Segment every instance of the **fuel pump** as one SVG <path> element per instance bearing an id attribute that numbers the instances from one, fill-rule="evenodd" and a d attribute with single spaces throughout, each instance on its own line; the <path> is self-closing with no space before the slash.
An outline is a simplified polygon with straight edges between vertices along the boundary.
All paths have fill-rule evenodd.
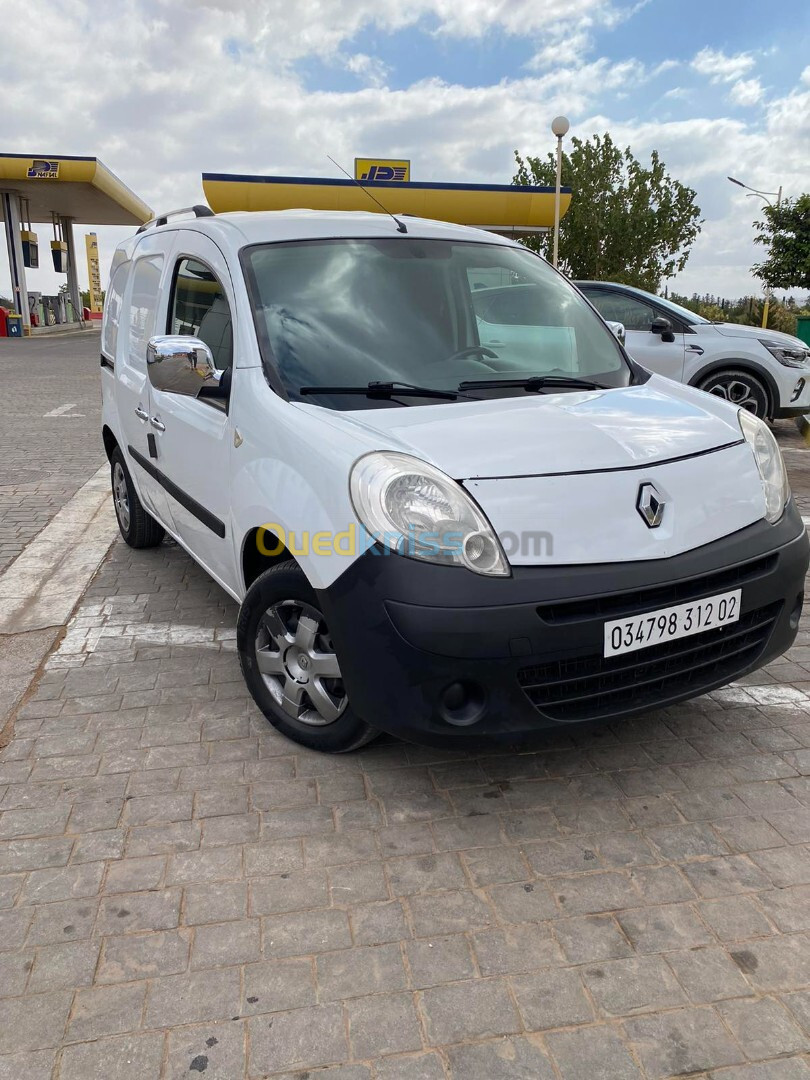
<path id="1" fill-rule="evenodd" d="M 30 216 L 30 208 L 28 199 L 21 199 L 23 224 L 27 226 L 20 231 L 24 267 L 39 268 L 38 243 L 37 234 L 32 231 Z"/>
<path id="2" fill-rule="evenodd" d="M 51 242 L 51 253 L 55 272 L 66 274 L 68 273 L 68 248 L 63 236 L 61 222 L 56 214 L 52 212 L 52 218 L 54 238 Z"/>

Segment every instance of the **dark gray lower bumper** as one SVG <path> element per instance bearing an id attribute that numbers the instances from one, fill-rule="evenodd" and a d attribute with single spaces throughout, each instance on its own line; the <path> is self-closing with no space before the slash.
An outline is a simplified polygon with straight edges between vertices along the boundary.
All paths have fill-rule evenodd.
<path id="1" fill-rule="evenodd" d="M 516 567 L 510 579 L 484 578 L 461 569 L 437 566 L 393 555 L 366 553 L 331 587 L 320 594 L 324 610 L 341 662 L 341 668 L 353 708 L 371 724 L 414 741 L 455 746 L 490 740 L 520 742 L 539 730 L 576 721 L 627 717 L 704 693 L 759 667 L 789 648 L 795 638 L 810 547 L 801 519 L 792 504 L 776 526 L 762 522 L 699 549 L 666 560 L 588 566 Z M 616 658 L 602 659 L 604 622 L 731 590 L 742 588 L 741 623 Z"/>

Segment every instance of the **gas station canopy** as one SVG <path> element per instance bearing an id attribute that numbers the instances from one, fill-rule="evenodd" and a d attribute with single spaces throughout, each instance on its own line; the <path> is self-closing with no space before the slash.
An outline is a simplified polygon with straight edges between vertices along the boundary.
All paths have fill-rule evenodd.
<path id="1" fill-rule="evenodd" d="M 369 189 L 390 212 L 474 226 L 495 232 L 520 235 L 541 232 L 554 225 L 554 188 L 501 185 L 380 181 L 303 177 L 284 177 L 204 173 L 202 177 L 203 188 L 209 204 L 215 212 L 295 209 L 300 208 L 355 211 L 372 209 L 372 201 L 363 189 Z M 571 198 L 571 188 L 561 188 L 560 216 L 567 211 Z"/>
<path id="2" fill-rule="evenodd" d="M 50 244 L 55 272 L 66 274 L 67 295 L 73 312 L 68 316 L 66 306 L 61 319 L 56 311 L 49 312 L 56 321 L 80 321 L 82 317 L 81 296 L 78 279 L 74 224 L 138 226 L 152 217 L 152 210 L 95 157 L 0 154 L 0 218 L 3 222 L 9 261 L 13 315 L 9 317 L 9 333 L 17 337 L 36 328 L 40 333 L 50 327 L 38 325 L 42 313 L 35 311 L 37 293 L 29 297 L 25 270 L 39 267 L 38 238 L 31 226 L 33 222 L 52 223 L 54 238 Z M 94 253 L 87 239 L 88 270 L 93 304 L 93 257 L 98 280 L 98 251 L 96 237 L 92 234 Z"/>
<path id="3" fill-rule="evenodd" d="M 18 154 L 0 155 L 0 189 L 11 190 L 26 201 L 30 221 L 49 222 L 53 214 L 71 219 L 78 224 L 107 225 L 139 225 L 152 217 L 152 211 L 97 158 L 68 156 L 36 157 Z M 3 213 L 0 203 L 0 218 Z"/>

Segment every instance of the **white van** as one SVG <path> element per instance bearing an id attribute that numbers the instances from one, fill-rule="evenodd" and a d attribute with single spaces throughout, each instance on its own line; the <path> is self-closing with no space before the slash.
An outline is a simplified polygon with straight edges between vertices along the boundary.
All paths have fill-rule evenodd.
<path id="1" fill-rule="evenodd" d="M 221 214 L 199 207 L 157 218 L 115 252 L 102 335 L 103 432 L 120 532 L 131 547 L 153 547 L 169 532 L 239 603 L 238 650 L 247 685 L 269 722 L 296 742 L 332 753 L 358 747 L 383 730 L 419 742 L 462 748 L 489 741 L 516 744 L 541 729 L 583 721 L 621 719 L 710 691 L 775 658 L 794 641 L 802 605 L 809 541 L 790 495 L 780 451 L 764 422 L 718 398 L 653 375 L 632 361 L 588 301 L 541 258 L 503 237 L 451 224 L 376 214 L 301 211 Z M 475 299 L 481 289 L 499 289 L 500 322 Z M 508 289 L 528 316 L 522 323 L 509 309 Z"/>

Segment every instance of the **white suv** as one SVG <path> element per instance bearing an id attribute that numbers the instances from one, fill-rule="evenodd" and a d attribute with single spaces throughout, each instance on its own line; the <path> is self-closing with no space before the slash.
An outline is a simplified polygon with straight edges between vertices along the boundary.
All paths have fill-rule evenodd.
<path id="1" fill-rule="evenodd" d="M 772 330 L 732 323 L 714 323 L 681 306 L 642 290 L 616 283 L 581 281 L 575 283 L 606 320 L 624 325 L 626 349 L 634 359 L 651 371 L 694 386 L 725 399 L 763 419 L 775 419 L 801 415 L 810 411 L 810 351 L 800 339 Z"/>
<path id="2" fill-rule="evenodd" d="M 790 495 L 779 450 L 767 426 L 743 409 L 654 375 L 635 364 L 583 297 L 542 259 L 511 241 L 469 228 L 416 219 L 398 222 L 385 215 L 302 211 L 222 214 L 200 207 L 193 217 L 165 214 L 120 246 L 115 254 L 102 332 L 103 439 L 111 464 L 114 503 L 123 538 L 134 548 L 157 545 L 167 531 L 241 604 L 236 638 L 244 676 L 260 709 L 278 730 L 304 745 L 334 753 L 364 744 L 381 729 L 418 741 L 463 748 L 489 739 L 515 744 L 540 729 L 586 720 L 623 718 L 703 693 L 766 663 L 792 645 L 801 611 L 809 542 Z"/>

